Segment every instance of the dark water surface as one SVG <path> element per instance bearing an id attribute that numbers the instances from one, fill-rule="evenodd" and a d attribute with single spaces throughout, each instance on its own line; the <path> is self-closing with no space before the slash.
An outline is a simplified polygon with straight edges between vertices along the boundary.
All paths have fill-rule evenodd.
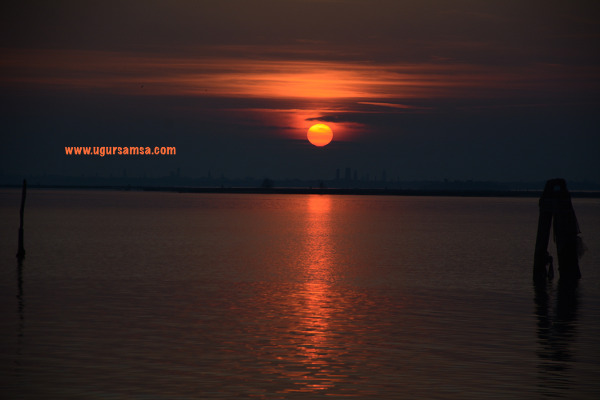
<path id="1" fill-rule="evenodd" d="M 538 211 L 537 199 L 281 195 L 189 194 L 128 192 L 29 190 L 25 215 L 25 260 L 19 268 L 16 257 L 20 191 L 0 190 L 0 398 L 63 399 L 317 399 L 358 398 L 365 399 L 600 398 L 600 200 L 573 199 L 588 252 L 581 261 L 582 279 L 577 288 L 563 290 L 554 282 L 536 291 L 531 281 Z"/>

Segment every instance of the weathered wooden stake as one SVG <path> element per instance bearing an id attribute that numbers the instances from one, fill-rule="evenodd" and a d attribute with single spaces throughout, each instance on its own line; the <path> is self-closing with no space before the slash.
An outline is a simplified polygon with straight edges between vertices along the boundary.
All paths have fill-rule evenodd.
<path id="1" fill-rule="evenodd" d="M 20 225 L 18 235 L 18 251 L 16 256 L 20 259 L 23 259 L 25 255 L 25 251 L 23 241 L 24 241 L 23 236 L 23 231 L 24 209 L 26 196 L 26 192 L 27 184 L 25 178 L 23 181 L 22 194 L 20 212 Z"/>
<path id="2" fill-rule="evenodd" d="M 550 229 L 553 221 L 554 237 L 557 248 L 559 271 L 561 280 L 578 280 L 581 276 L 578 260 L 577 244 L 579 229 L 575 213 L 572 206 L 570 194 L 566 187 L 565 179 L 553 179 L 547 181 L 542 195 L 539 201 L 540 212 L 539 217 L 534 259 L 533 278 L 535 282 L 541 282 L 547 277 L 546 266 L 552 263 L 552 259 L 547 251 L 550 234 Z"/>

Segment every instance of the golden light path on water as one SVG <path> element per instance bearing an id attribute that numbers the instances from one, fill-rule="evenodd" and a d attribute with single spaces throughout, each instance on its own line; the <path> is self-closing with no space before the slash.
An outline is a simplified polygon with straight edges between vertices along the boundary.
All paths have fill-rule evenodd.
<path id="1" fill-rule="evenodd" d="M 372 318 L 374 307 L 386 302 L 381 298 L 375 299 L 349 282 L 347 276 L 352 252 L 340 252 L 344 239 L 340 232 L 340 217 L 346 215 L 348 210 L 336 208 L 340 200 L 326 195 L 297 196 L 291 224 L 279 234 L 284 256 L 272 274 L 283 273 L 285 280 L 259 283 L 255 297 L 248 299 L 249 306 L 241 318 L 248 319 L 243 325 L 249 352 L 244 352 L 245 365 L 252 365 L 259 370 L 266 391 L 281 397 L 274 398 L 319 398 L 323 396 L 368 397 L 372 392 L 370 371 L 377 368 L 381 351 L 375 345 L 378 329 Z M 390 310 L 390 304 L 382 304 L 386 310 Z"/>
<path id="2" fill-rule="evenodd" d="M 332 286 L 335 276 L 333 270 L 335 247 L 332 241 L 332 219 L 331 215 L 332 199 L 328 196 L 310 196 L 307 200 L 305 218 L 305 239 L 302 252 L 299 256 L 298 262 L 303 269 L 304 279 L 297 292 L 291 296 L 293 313 L 296 318 L 294 330 L 298 333 L 290 339 L 295 342 L 291 346 L 294 350 L 290 356 L 299 368 L 295 371 L 286 369 L 281 372 L 294 382 L 294 387 L 287 388 L 284 392 L 294 392 L 315 393 L 333 389 L 341 382 L 347 379 L 347 367 L 340 358 L 342 342 L 335 331 L 345 307 L 343 298 Z"/>
<path id="3" fill-rule="evenodd" d="M 330 301 L 328 277 L 330 273 L 332 244 L 330 242 L 331 224 L 331 197 L 311 196 L 308 200 L 308 208 L 306 226 L 306 247 L 305 256 L 309 262 L 306 271 L 307 278 L 302 292 L 305 297 L 303 324 L 306 332 L 312 333 L 305 344 L 301 349 L 304 353 L 305 361 L 311 369 L 318 370 L 326 368 L 328 363 L 326 359 L 328 355 L 327 345 L 331 307 L 327 306 Z M 314 389 L 325 389 L 334 385 L 330 376 L 325 380 L 307 383 L 307 388 Z"/>

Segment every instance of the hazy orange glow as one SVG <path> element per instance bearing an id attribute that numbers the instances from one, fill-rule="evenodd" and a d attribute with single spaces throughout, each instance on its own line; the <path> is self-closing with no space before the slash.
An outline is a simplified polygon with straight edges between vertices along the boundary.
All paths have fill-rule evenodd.
<path id="1" fill-rule="evenodd" d="M 277 134 L 298 140 L 303 141 L 307 139 L 307 132 L 310 127 L 316 123 L 325 123 L 335 134 L 335 141 L 345 141 L 352 140 L 364 133 L 365 127 L 361 124 L 350 122 L 332 122 L 324 118 L 331 114 L 341 115 L 352 112 L 352 108 L 348 108 L 341 100 L 333 101 L 301 102 L 308 108 L 263 108 L 225 109 L 224 111 L 238 116 L 247 121 L 251 121 L 257 126 L 271 125 L 280 127 Z"/>
<path id="2" fill-rule="evenodd" d="M 330 127 L 324 124 L 319 123 L 311 126 L 307 132 L 307 137 L 310 143 L 318 147 L 322 147 L 327 145 L 332 141 L 333 135 L 332 131 Z"/>
<path id="3" fill-rule="evenodd" d="M 278 58 L 271 55 L 282 49 L 268 47 L 217 47 L 195 50 L 196 57 L 176 57 L 118 52 L 66 50 L 6 50 L 0 60 L 0 88 L 33 88 L 37 90 L 70 90 L 136 96 L 173 96 L 204 99 L 209 98 L 236 99 L 215 111 L 229 118 L 242 115 L 258 127 L 277 127 L 276 134 L 304 141 L 307 129 L 316 123 L 327 123 L 336 135 L 336 141 L 347 141 L 363 135 L 366 127 L 360 123 L 344 121 L 343 114 L 356 112 L 359 106 L 362 114 L 382 112 L 427 112 L 431 108 L 410 104 L 416 100 L 427 103 L 437 98 L 487 98 L 490 92 L 505 94 L 507 89 L 526 91 L 548 86 L 548 82 L 574 90 L 589 78 L 593 82 L 595 73 L 585 67 L 548 65 L 541 70 L 532 65 L 508 69 L 498 66 L 446 62 L 400 63 L 375 63 L 346 61 L 318 60 L 321 54 L 287 52 Z M 270 108 L 282 100 L 286 101 L 279 110 Z M 308 138 L 316 146 L 326 145 L 328 140 L 314 142 Z M 256 108 L 257 98 L 263 106 Z M 249 55 L 264 54 L 263 58 Z"/>
<path id="4" fill-rule="evenodd" d="M 0 85 L 5 86 L 26 84 L 68 89 L 99 89 L 121 94 L 214 96 L 224 97 L 283 98 L 313 100 L 345 99 L 390 107 L 403 108 L 402 101 L 407 99 L 463 96 L 476 97 L 490 89 L 520 88 L 529 89 L 555 81 L 573 86 L 575 82 L 565 82 L 565 68 L 549 66 L 542 71 L 531 66 L 508 71 L 504 68 L 464 64 L 438 63 L 406 64 L 374 64 L 330 61 L 254 59 L 233 56 L 188 58 L 147 55 L 132 55 L 116 52 L 62 50 L 36 50 L 22 51 L 8 50 L 0 61 L 0 70 L 11 72 L 10 82 L 0 77 Z M 579 78 L 590 75 L 590 69 L 581 68 L 570 71 Z"/>

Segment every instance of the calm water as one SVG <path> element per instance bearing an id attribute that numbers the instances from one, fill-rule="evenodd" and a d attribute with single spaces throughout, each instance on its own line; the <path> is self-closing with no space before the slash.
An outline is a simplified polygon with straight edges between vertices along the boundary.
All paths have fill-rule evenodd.
<path id="1" fill-rule="evenodd" d="M 536 294 L 531 281 L 538 208 L 536 199 L 270 195 L 243 195 L 29 190 L 25 218 L 26 258 L 19 269 L 16 257 L 20 191 L 0 191 L 0 398 L 120 399 L 317 399 L 356 398 L 367 399 L 598 398 L 600 387 L 600 199 L 573 199 L 588 252 L 581 261 L 583 279 L 573 292 L 559 291 L 556 282 Z"/>

